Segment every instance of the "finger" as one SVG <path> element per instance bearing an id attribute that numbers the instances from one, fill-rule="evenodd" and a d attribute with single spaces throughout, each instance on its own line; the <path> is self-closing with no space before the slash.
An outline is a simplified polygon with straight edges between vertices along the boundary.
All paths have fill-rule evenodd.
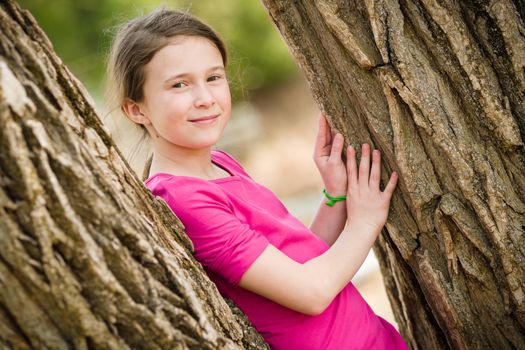
<path id="1" fill-rule="evenodd" d="M 372 162 L 370 176 L 369 186 L 373 189 L 375 190 L 375 189 L 379 190 L 380 174 L 380 151 L 378 150 L 373 150 L 372 155 Z"/>
<path id="2" fill-rule="evenodd" d="M 331 134 L 331 136 L 332 140 L 333 140 L 335 136 L 338 132 L 337 130 L 331 128 L 330 130 Z"/>
<path id="3" fill-rule="evenodd" d="M 331 128 L 329 124 L 325 114 L 323 113 L 322 113 L 324 125 L 325 137 L 326 142 L 325 145 L 331 145 L 333 140 L 331 132 L 330 133 Z"/>
<path id="4" fill-rule="evenodd" d="M 325 147 L 330 146 L 332 145 L 333 139 L 331 132 L 331 127 L 327 120 L 326 115 L 323 114 L 324 127 L 325 135 Z"/>
<path id="5" fill-rule="evenodd" d="M 398 180 L 398 176 L 397 172 L 394 171 L 391 175 L 391 176 L 388 183 L 387 184 L 384 191 L 383 192 L 387 194 L 389 197 L 389 199 L 392 195 L 394 191 Z"/>
<path id="6" fill-rule="evenodd" d="M 324 112 L 320 112 L 319 117 L 320 117 L 320 121 L 326 125 L 327 123 L 327 121 L 326 116 Z"/>
<path id="7" fill-rule="evenodd" d="M 369 186 L 370 156 L 370 148 L 369 144 L 365 143 L 362 145 L 361 152 L 361 158 L 359 166 L 359 175 L 358 182 L 360 187 L 365 188 Z"/>
<path id="8" fill-rule="evenodd" d="M 342 160 L 341 155 L 344 143 L 344 139 L 341 133 L 338 133 L 334 136 L 331 149 L 330 160 L 336 163 L 340 162 Z"/>
<path id="9" fill-rule="evenodd" d="M 349 145 L 347 148 L 347 163 L 348 185 L 348 189 L 352 189 L 356 188 L 358 184 L 357 179 L 357 169 L 356 154 L 355 149 L 353 146 Z"/>
<path id="10" fill-rule="evenodd" d="M 325 148 L 327 142 L 326 137 L 326 120 L 323 115 L 324 114 L 320 114 L 320 116 L 318 126 L 318 133 L 316 139 L 314 150 L 314 157 L 318 157 L 319 156 L 324 155 L 323 149 Z"/>

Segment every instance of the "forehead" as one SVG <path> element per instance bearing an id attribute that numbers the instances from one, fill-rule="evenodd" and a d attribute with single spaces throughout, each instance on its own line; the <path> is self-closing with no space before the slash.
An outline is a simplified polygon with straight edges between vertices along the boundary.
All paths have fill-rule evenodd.
<path id="1" fill-rule="evenodd" d="M 147 78 L 151 77 L 160 78 L 166 78 L 174 74 L 186 73 L 191 74 L 199 74 L 211 67 L 223 65 L 222 57 L 220 52 L 214 44 L 206 38 L 186 36 L 179 36 L 170 40 L 168 44 L 157 52 L 151 60 L 146 66 L 146 74 Z"/>

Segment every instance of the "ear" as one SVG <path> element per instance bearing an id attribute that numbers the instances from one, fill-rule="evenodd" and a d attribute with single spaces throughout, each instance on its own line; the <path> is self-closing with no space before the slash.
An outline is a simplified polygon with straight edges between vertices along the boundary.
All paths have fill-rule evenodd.
<path id="1" fill-rule="evenodd" d="M 151 124 L 150 119 L 143 113 L 142 106 L 138 103 L 128 98 L 127 97 L 122 105 L 122 109 L 127 116 L 134 122 L 140 124 L 146 125 Z"/>

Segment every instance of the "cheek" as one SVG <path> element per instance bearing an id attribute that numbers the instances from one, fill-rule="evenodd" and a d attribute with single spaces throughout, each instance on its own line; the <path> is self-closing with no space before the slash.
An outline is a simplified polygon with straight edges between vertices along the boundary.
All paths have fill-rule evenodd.
<path id="1" fill-rule="evenodd" d="M 165 113 L 169 111 L 175 117 L 180 114 L 186 113 L 188 109 L 192 107 L 192 97 L 188 94 L 168 94 L 164 96 L 162 101 L 159 101 L 159 106 L 164 106 L 161 112 Z"/>
<path id="2" fill-rule="evenodd" d="M 229 86 L 227 86 L 219 90 L 217 96 L 219 100 L 220 100 L 223 107 L 224 108 L 230 108 L 231 106 L 231 95 L 230 91 Z"/>
<path id="3" fill-rule="evenodd" d="M 180 128 L 180 125 L 185 125 L 184 122 L 186 120 L 188 107 L 187 98 L 185 99 L 180 96 L 175 96 L 172 94 L 167 94 L 159 97 L 153 101 L 151 101 L 151 109 L 150 111 L 154 119 L 153 123 L 158 130 L 171 130 L 170 133 Z"/>

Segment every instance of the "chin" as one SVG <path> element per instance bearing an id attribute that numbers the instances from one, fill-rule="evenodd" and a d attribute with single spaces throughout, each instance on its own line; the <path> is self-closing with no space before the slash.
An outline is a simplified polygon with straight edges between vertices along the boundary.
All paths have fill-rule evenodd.
<path id="1" fill-rule="evenodd" d="M 192 146 L 192 148 L 199 148 L 197 149 L 205 148 L 209 148 L 215 145 L 219 142 L 219 138 L 212 138 L 214 139 L 202 140 L 202 142 L 194 143 Z"/>

